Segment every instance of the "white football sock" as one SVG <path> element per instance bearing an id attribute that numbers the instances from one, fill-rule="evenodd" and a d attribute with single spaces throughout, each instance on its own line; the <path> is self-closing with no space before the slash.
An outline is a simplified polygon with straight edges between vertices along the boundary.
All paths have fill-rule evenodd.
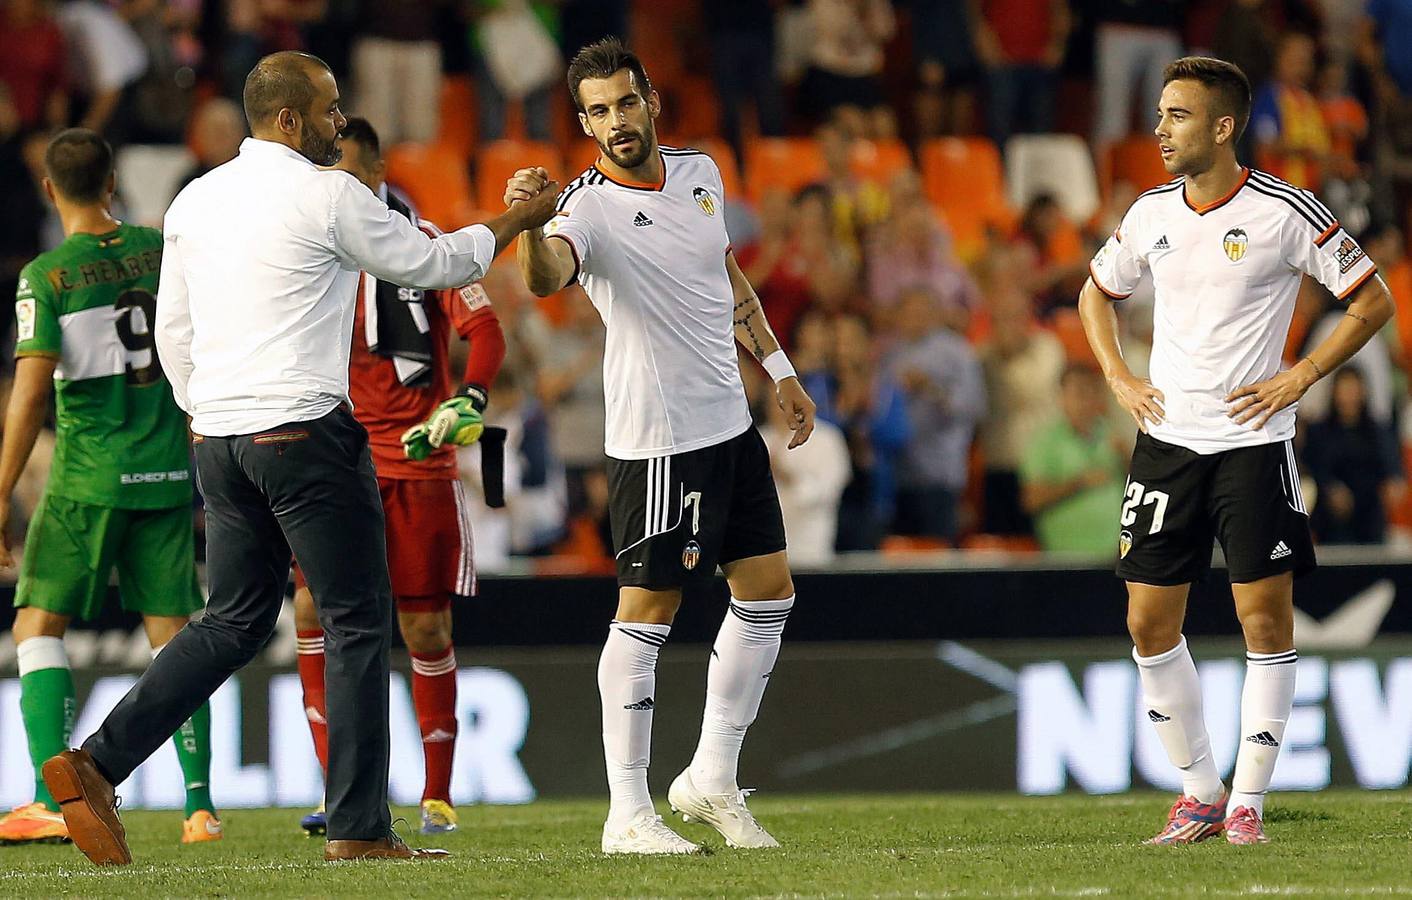
<path id="1" fill-rule="evenodd" d="M 1224 787 L 1210 749 L 1209 737 L 1204 722 L 1201 691 L 1197 670 L 1188 649 L 1186 638 L 1182 636 L 1177 646 L 1167 652 L 1150 657 L 1141 657 L 1134 648 L 1133 657 L 1138 666 L 1146 716 L 1152 723 L 1172 763 L 1182 771 L 1183 792 L 1203 803 L 1213 803 L 1220 799 Z"/>
<path id="2" fill-rule="evenodd" d="M 1281 653 L 1269 654 L 1247 653 L 1247 670 L 1241 705 L 1241 736 L 1228 811 L 1233 812 L 1240 806 L 1250 807 L 1263 819 L 1264 796 L 1269 786 L 1292 707 L 1296 682 L 1297 652 L 1292 650 Z"/>
<path id="3" fill-rule="evenodd" d="M 738 790 L 737 777 L 739 755 L 746 732 L 757 716 L 761 701 L 780 649 L 782 632 L 795 600 L 792 596 L 783 600 L 743 601 L 732 599 L 714 645 L 708 669 L 707 690 L 701 737 L 690 767 L 691 780 L 706 793 L 731 793 Z"/>
<path id="4" fill-rule="evenodd" d="M 609 827 L 621 831 L 636 815 L 653 809 L 647 781 L 655 689 L 655 668 L 660 647 L 666 642 L 671 626 L 613 621 L 598 666 L 598 681 L 602 705 L 603 741 L 610 796 Z"/>

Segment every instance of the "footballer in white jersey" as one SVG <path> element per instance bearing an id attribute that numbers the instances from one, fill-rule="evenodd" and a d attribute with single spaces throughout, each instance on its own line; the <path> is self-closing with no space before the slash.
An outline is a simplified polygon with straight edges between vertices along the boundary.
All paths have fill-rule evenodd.
<path id="1" fill-rule="evenodd" d="M 621 596 L 598 669 L 610 806 L 601 846 L 605 853 L 689 853 L 700 849 L 661 823 L 646 788 L 657 652 L 666 641 L 686 583 L 724 572 L 733 597 L 711 655 L 701 738 L 695 757 L 673 783 L 668 797 L 674 812 L 718 829 L 730 847 L 778 847 L 751 816 L 735 778 L 741 743 L 758 710 L 794 599 L 783 524 L 767 448 L 752 423 L 741 379 L 736 344 L 741 344 L 771 374 L 798 447 L 812 431 L 814 408 L 765 320 L 758 298 L 736 263 L 725 231 L 723 182 L 714 161 L 696 150 L 659 146 L 654 126 L 661 104 L 639 59 L 612 37 L 583 48 L 569 66 L 568 81 L 584 132 L 601 150 L 596 163 L 568 184 L 558 200 L 559 216 L 520 242 L 517 257 L 528 287 L 541 297 L 578 281 L 599 313 L 607 330 L 604 369 L 610 514 Z M 544 190 L 549 175 L 541 169 L 522 169 L 507 183 L 506 203 L 528 200 Z"/>
<path id="2" fill-rule="evenodd" d="M 1371 260 L 1326 207 L 1309 192 L 1237 162 L 1235 147 L 1251 111 L 1249 83 L 1238 68 L 1224 61 L 1190 56 L 1168 66 L 1155 134 L 1166 169 L 1179 178 L 1141 194 L 1092 263 L 1079 307 L 1089 339 L 1119 404 L 1132 415 L 1140 431 L 1116 528 L 1119 576 L 1128 583 L 1128 620 L 1147 713 L 1181 778 L 1184 790 L 1152 844 L 1191 843 L 1223 833 L 1234 844 L 1265 843 L 1264 802 L 1292 704 L 1297 657 L 1293 632 L 1293 577 L 1315 567 L 1314 551 L 1292 445 L 1298 400 L 1312 384 L 1354 355 L 1392 315 L 1393 303 Z M 1215 540 L 1223 547 L 1248 656 L 1236 769 L 1229 793 L 1216 768 L 1201 712 L 1200 688 L 1182 630 L 1190 584 L 1205 577 Z M 1348 307 L 1343 323 L 1296 365 L 1285 370 L 1282 357 L 1301 279 L 1314 277 Z M 1150 380 L 1135 378 L 1120 355 L 1113 304 L 1130 295 L 1144 271 L 1151 273 L 1156 295 Z"/>

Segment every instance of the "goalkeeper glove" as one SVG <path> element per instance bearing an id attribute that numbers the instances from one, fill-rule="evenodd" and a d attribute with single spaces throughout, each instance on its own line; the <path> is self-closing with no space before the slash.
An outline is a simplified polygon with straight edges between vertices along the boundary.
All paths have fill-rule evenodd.
<path id="1" fill-rule="evenodd" d="M 487 391 L 479 385 L 467 385 L 454 396 L 438 405 L 428 420 L 404 432 L 401 438 L 407 458 L 417 461 L 424 460 L 436 449 L 447 443 L 456 446 L 468 446 L 479 439 L 484 429 L 482 413 L 488 401 Z"/>

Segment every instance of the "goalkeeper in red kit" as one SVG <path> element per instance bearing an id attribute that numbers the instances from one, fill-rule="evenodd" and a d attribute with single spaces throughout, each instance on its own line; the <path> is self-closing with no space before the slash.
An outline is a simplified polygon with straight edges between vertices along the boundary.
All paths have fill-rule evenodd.
<path id="1" fill-rule="evenodd" d="M 478 284 L 441 292 L 411 290 L 382 282 L 364 272 L 355 309 L 348 384 L 356 418 L 367 430 L 385 514 L 389 571 L 401 634 L 412 658 L 412 693 L 425 756 L 425 784 L 421 808 L 421 833 L 454 831 L 458 819 L 450 801 L 450 781 L 456 734 L 456 663 L 452 638 L 451 596 L 475 594 L 476 580 L 468 503 L 457 475 L 455 448 L 478 440 L 488 391 L 505 357 L 504 335 L 486 294 Z M 327 743 L 324 694 L 324 637 L 311 595 L 295 567 L 298 666 L 311 733 L 320 763 L 327 768 Z M 366 120 L 350 118 L 339 139 L 344 154 L 339 165 L 430 234 L 440 233 L 386 190 L 378 137 Z M 471 345 L 462 387 L 453 386 L 447 341 L 452 328 Z M 324 832 L 323 806 L 300 822 L 307 832 Z"/>

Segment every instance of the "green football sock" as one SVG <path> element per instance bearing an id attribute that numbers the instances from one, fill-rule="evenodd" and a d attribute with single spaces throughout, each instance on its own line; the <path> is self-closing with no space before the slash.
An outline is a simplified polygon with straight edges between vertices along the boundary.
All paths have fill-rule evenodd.
<path id="1" fill-rule="evenodd" d="M 76 692 L 61 638 L 44 636 L 27 639 L 17 646 L 21 683 L 21 712 L 28 740 L 28 746 L 35 773 L 35 801 L 44 803 L 49 810 L 58 811 L 59 807 L 47 789 L 40 774 L 40 768 L 46 760 L 68 748 L 74 725 L 76 710 Z"/>
<path id="2" fill-rule="evenodd" d="M 203 703 L 172 738 L 184 777 L 186 796 L 185 816 L 189 817 L 199 810 L 206 810 L 214 813 L 215 809 L 210 793 L 209 783 L 211 762 L 210 719 L 209 703 Z"/>

